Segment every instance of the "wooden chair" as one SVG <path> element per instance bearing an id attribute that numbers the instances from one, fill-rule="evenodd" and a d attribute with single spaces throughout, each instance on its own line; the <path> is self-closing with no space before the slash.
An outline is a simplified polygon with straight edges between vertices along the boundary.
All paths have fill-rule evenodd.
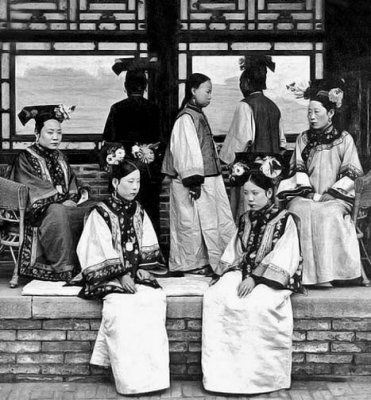
<path id="1" fill-rule="evenodd" d="M 359 239 L 361 253 L 363 253 L 364 257 L 361 256 L 361 261 L 365 261 L 371 268 L 371 260 L 368 254 L 363 238 L 364 238 L 364 234 L 361 229 L 362 222 L 367 222 L 368 210 L 371 206 L 371 171 L 364 176 L 360 177 L 355 180 L 355 200 L 353 210 L 352 218 L 354 223 L 356 227 L 357 235 L 358 241 Z M 366 286 L 370 286 L 370 282 L 362 264 L 362 270 L 363 284 Z"/>
<path id="2" fill-rule="evenodd" d="M 24 221 L 25 211 L 28 200 L 28 190 L 27 186 L 5 179 L 0 176 L 0 251 L 8 247 L 11 253 L 14 264 L 13 276 L 10 281 L 10 287 L 13 288 L 17 287 L 18 283 L 18 260 L 20 253 L 20 249 L 23 241 L 24 233 Z M 18 249 L 18 255 L 16 258 L 14 250 Z"/>

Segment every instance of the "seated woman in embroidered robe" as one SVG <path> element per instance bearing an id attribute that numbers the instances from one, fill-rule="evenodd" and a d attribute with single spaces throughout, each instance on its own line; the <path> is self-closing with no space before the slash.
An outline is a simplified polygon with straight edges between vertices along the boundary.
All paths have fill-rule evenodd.
<path id="1" fill-rule="evenodd" d="M 26 214 L 25 234 L 19 264 L 19 272 L 21 276 L 54 281 L 68 281 L 79 272 L 79 268 L 76 253 L 76 246 L 83 227 L 83 219 L 85 214 L 89 209 L 90 201 L 77 205 L 81 199 L 74 174 L 66 158 L 58 149 L 62 139 L 61 123 L 70 116 L 75 107 L 68 108 L 63 105 L 26 106 L 18 115 L 23 125 L 35 118 L 35 128 L 36 142 L 29 147 L 19 153 L 10 171 L 8 178 L 29 187 L 29 204 Z"/>
<path id="2" fill-rule="evenodd" d="M 291 161 L 291 169 L 294 174 L 293 179 L 305 186 L 311 187 L 311 192 L 304 197 L 298 196 L 291 200 L 288 205 L 288 209 L 295 217 L 297 222 L 303 259 L 303 284 L 309 285 L 330 286 L 332 281 L 352 280 L 361 276 L 361 264 L 359 248 L 355 227 L 352 221 L 350 213 L 354 199 L 354 180 L 363 174 L 356 147 L 352 137 L 349 133 L 336 127 L 336 120 L 338 112 L 342 104 L 343 94 L 343 82 L 315 81 L 302 95 L 309 100 L 308 112 L 309 130 L 302 133 L 297 139 L 294 152 Z M 282 186 L 287 182 L 282 181 Z"/>
<path id="3" fill-rule="evenodd" d="M 124 158 L 125 150 L 120 147 L 107 156 L 108 162 L 112 163 L 112 185 L 114 191 L 108 200 L 97 204 L 88 217 L 77 249 L 77 253 L 81 264 L 84 286 L 80 294 L 83 298 L 104 298 L 102 321 L 90 363 L 106 367 L 111 366 L 115 380 L 117 393 L 130 394 L 156 391 L 169 387 L 169 355 L 168 340 L 165 326 L 166 316 L 166 295 L 159 287 L 153 275 L 167 273 L 154 229 L 146 213 L 135 199 L 140 188 L 140 172 L 133 162 Z"/>
<path id="4" fill-rule="evenodd" d="M 239 175 L 239 180 L 246 181 L 243 186 L 245 201 L 249 208 L 240 218 L 238 231 L 228 245 L 222 257 L 216 272 L 220 277 L 204 294 L 203 309 L 202 365 L 204 389 L 217 392 L 254 394 L 290 388 L 293 319 L 290 298 L 291 290 L 300 290 L 300 256 L 298 236 L 294 220 L 286 210 L 280 211 L 273 202 L 273 182 L 260 171 L 249 170 L 240 164 L 236 171 Z"/>

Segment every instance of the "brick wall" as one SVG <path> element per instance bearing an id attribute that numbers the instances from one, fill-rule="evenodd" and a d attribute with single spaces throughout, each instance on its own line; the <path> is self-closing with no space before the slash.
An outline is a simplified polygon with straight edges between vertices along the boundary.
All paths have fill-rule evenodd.
<path id="1" fill-rule="evenodd" d="M 354 376 L 371 375 L 371 319 L 355 319 L 301 319 L 295 320 L 295 327 L 293 352 L 293 376 L 300 377 L 315 375 Z"/>
<path id="2" fill-rule="evenodd" d="M 100 322 L 99 318 L 81 319 L 0 320 L 0 381 L 44 380 L 49 381 L 93 381 L 110 379 L 110 371 L 102 368 L 90 366 L 88 364 Z M 371 376 L 371 319 L 314 319 L 295 319 L 295 327 L 293 349 L 293 378 L 312 378 L 320 376 L 329 378 Z M 198 311 L 194 317 L 185 316 L 179 301 L 168 313 L 167 326 L 170 345 L 171 376 L 175 379 L 201 379 L 201 336 L 200 299 L 197 304 Z"/>

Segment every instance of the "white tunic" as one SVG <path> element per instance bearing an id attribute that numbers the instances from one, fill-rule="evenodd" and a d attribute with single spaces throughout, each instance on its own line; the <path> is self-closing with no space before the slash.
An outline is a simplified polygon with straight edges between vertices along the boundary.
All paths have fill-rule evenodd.
<path id="1" fill-rule="evenodd" d="M 200 145 L 195 126 L 190 116 L 186 114 L 176 120 L 171 137 L 170 148 L 178 178 L 172 179 L 170 187 L 170 247 L 169 266 L 170 270 L 188 271 L 209 264 L 215 269 L 225 248 L 236 230 L 222 176 L 205 177 L 204 182 L 201 186 L 201 197 L 197 200 L 190 200 L 189 189 L 182 184 L 182 179 L 194 175 L 204 176 L 204 166 Z"/>

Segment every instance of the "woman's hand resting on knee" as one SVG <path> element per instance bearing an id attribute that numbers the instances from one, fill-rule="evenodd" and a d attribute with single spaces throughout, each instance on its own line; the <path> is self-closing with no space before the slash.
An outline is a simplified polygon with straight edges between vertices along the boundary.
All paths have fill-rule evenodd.
<path id="1" fill-rule="evenodd" d="M 251 277 L 246 277 L 239 285 L 237 289 L 238 298 L 239 297 L 245 297 L 252 292 L 252 291 L 256 285 L 256 284 L 253 278 Z"/>
<path id="2" fill-rule="evenodd" d="M 153 279 L 153 275 L 149 272 L 143 269 L 138 269 L 136 274 L 139 280 L 143 281 L 147 280 L 151 280 Z"/>
<path id="3" fill-rule="evenodd" d="M 121 284 L 124 290 L 128 293 L 129 293 L 133 294 L 137 292 L 137 290 L 133 279 L 130 274 L 131 273 L 126 273 L 126 274 L 120 277 L 119 278 Z"/>

